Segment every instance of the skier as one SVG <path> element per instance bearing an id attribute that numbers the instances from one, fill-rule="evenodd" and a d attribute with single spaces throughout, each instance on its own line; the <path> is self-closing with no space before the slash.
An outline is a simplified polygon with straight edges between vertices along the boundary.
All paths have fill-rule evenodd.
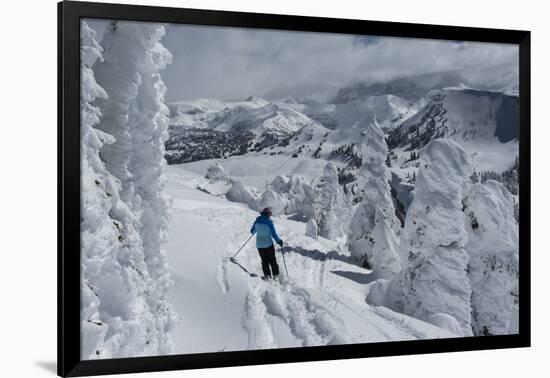
<path id="1" fill-rule="evenodd" d="M 261 212 L 259 217 L 257 217 L 250 230 L 251 234 L 256 233 L 256 245 L 260 255 L 263 273 L 264 275 L 263 279 L 276 278 L 279 274 L 279 268 L 276 260 L 275 249 L 272 240 L 273 238 L 282 249 L 283 242 L 277 234 L 273 223 L 270 218 L 272 214 L 271 210 L 268 208 L 264 208 Z"/>

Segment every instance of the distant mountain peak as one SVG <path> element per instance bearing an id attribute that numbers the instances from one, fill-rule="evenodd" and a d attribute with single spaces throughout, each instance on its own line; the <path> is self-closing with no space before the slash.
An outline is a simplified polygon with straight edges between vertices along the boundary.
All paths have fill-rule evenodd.
<path id="1" fill-rule="evenodd" d="M 260 106 L 265 106 L 269 104 L 269 101 L 266 100 L 258 96 L 249 96 L 246 100 L 246 102 L 252 102 Z"/>

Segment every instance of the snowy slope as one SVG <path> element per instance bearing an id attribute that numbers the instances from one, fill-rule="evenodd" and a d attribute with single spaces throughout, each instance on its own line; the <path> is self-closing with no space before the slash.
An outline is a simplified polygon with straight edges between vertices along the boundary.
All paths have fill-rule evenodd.
<path id="1" fill-rule="evenodd" d="M 219 131 L 256 131 L 260 134 L 267 130 L 280 134 L 283 136 L 298 131 L 303 127 L 312 123 L 312 120 L 300 113 L 288 108 L 281 108 L 277 105 L 273 103 L 267 103 L 261 107 L 257 102 L 248 101 L 232 107 L 227 108 L 216 114 L 209 126 Z"/>
<path id="2" fill-rule="evenodd" d="M 305 346 L 428 338 L 454 337 L 451 333 L 418 320 L 391 311 L 385 308 L 368 306 L 365 301 L 370 272 L 351 263 L 350 258 L 333 243 L 321 238 L 317 241 L 304 236 L 305 224 L 280 218 L 274 220 L 281 237 L 288 246 L 285 255 L 291 281 L 279 283 L 267 283 L 252 275 L 260 274 L 260 260 L 252 240 L 237 257 L 238 265 L 227 260 L 248 238 L 250 225 L 258 214 L 243 205 L 235 204 L 192 188 L 187 184 L 194 180 L 193 175 L 177 166 L 168 167 L 168 192 L 174 199 L 173 219 L 166 249 L 176 282 L 169 295 L 176 311 L 183 317 L 181 325 L 172 332 L 176 353 L 188 353 Z M 285 271 L 281 253 L 277 251 L 278 260 L 283 276 Z"/>
<path id="3" fill-rule="evenodd" d="M 307 157 L 295 158 L 286 155 L 252 154 L 247 154 L 242 156 L 235 156 L 228 159 L 223 159 L 205 160 L 184 164 L 185 169 L 190 171 L 200 176 L 204 176 L 209 166 L 215 163 L 220 163 L 231 177 L 238 179 L 247 185 L 253 186 L 257 189 L 263 191 L 267 183 L 270 183 L 276 176 L 283 175 L 298 175 L 302 176 L 309 182 L 313 181 L 316 182 L 322 173 L 323 169 L 327 162 L 323 159 L 316 159 Z"/>
<path id="4" fill-rule="evenodd" d="M 170 108 L 171 125 L 182 127 L 188 127 L 207 128 L 212 114 L 221 111 L 225 106 L 224 102 L 214 99 L 199 99 L 194 101 L 182 101 L 168 104 L 169 110 Z"/>

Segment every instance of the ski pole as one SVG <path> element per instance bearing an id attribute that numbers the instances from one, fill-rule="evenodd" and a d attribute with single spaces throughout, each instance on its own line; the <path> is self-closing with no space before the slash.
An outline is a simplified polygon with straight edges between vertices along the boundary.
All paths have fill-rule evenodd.
<path id="1" fill-rule="evenodd" d="M 288 272 L 287 266 L 284 254 L 283 247 L 281 247 L 281 251 L 282 255 L 285 268 L 286 274 L 288 279 L 290 279 Z"/>
<path id="2" fill-rule="evenodd" d="M 234 259 L 246 245 L 251 239 L 254 235 L 253 233 L 249 238 L 239 249 L 236 253 L 236 254 L 232 256 L 232 259 Z"/>

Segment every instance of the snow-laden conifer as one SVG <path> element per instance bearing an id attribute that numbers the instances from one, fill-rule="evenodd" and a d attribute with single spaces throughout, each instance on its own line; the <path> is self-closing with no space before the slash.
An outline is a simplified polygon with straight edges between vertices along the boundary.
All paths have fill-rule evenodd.
<path id="1" fill-rule="evenodd" d="M 248 205 L 251 209 L 256 210 L 261 210 L 258 201 L 257 195 L 254 189 L 244 185 L 241 181 L 234 179 L 230 179 L 231 185 L 230 189 L 227 191 L 226 196 L 227 200 L 234 202 L 244 203 Z"/>
<path id="2" fill-rule="evenodd" d="M 318 227 L 316 222 L 314 218 L 311 218 L 307 221 L 306 226 L 306 230 L 305 235 L 310 237 L 316 240 L 318 239 Z"/>
<path id="3" fill-rule="evenodd" d="M 95 287 L 101 302 L 103 320 L 109 327 L 108 338 L 97 357 L 120 357 L 171 353 L 173 349 L 168 332 L 175 326 L 176 317 L 166 299 L 172 280 L 164 253 L 160 247 L 163 240 L 169 219 L 169 203 L 163 192 L 164 142 L 167 136 L 168 110 L 164 104 L 165 87 L 159 73 L 170 60 L 171 54 L 159 43 L 164 34 L 164 27 L 158 24 L 116 21 L 107 26 L 102 42 L 104 61 L 98 61 L 93 68 L 96 79 L 106 92 L 109 98 L 97 98 L 95 102 L 102 114 L 98 128 L 114 137 L 113 143 L 104 145 L 100 152 L 106 168 L 116 179 L 120 186 L 119 195 L 120 200 L 113 206 L 109 213 L 116 223 L 118 233 L 116 253 L 109 256 L 110 261 L 102 262 L 110 268 L 98 278 Z"/>
<path id="4" fill-rule="evenodd" d="M 338 182 L 338 172 L 336 166 L 330 162 L 325 167 L 321 181 L 317 187 L 318 193 L 315 206 L 315 219 L 318 226 L 318 235 L 328 239 L 335 240 L 343 236 L 349 220 L 349 214 L 350 210 L 348 201 L 341 187 Z"/>
<path id="5" fill-rule="evenodd" d="M 205 177 L 206 178 L 212 181 L 223 180 L 227 180 L 230 178 L 229 177 L 222 165 L 218 164 L 220 163 L 216 163 L 211 165 L 210 165 L 207 170 Z"/>
<path id="6" fill-rule="evenodd" d="M 275 216 L 283 215 L 286 205 L 286 201 L 285 197 L 277 192 L 272 188 L 268 186 L 265 191 L 262 195 L 258 202 L 259 206 L 259 209 L 270 208 L 271 212 Z"/>
<path id="7" fill-rule="evenodd" d="M 518 331 L 510 329 L 518 295 L 518 276 L 519 272 L 518 259 L 518 229 L 514 217 L 514 206 L 512 196 L 502 184 L 492 180 L 487 180 L 484 184 L 476 183 L 470 188 L 465 199 L 466 229 L 468 233 L 468 241 L 465 248 L 470 257 L 468 268 L 468 275 L 472 289 L 471 303 L 472 307 L 472 328 L 476 335 L 504 334 Z"/>
<path id="8" fill-rule="evenodd" d="M 429 322 L 441 319 L 443 313 L 446 318 L 452 317 L 456 319 L 463 335 L 472 335 L 470 299 L 472 292 L 467 272 L 469 257 L 465 249 L 469 237 L 464 224 L 465 220 L 462 201 L 471 173 L 470 160 L 464 150 L 454 141 L 447 139 L 434 140 L 424 148 L 420 156 L 420 166 L 417 178 L 414 199 L 408 210 L 399 248 L 403 270 L 392 282 L 388 291 L 386 300 L 391 307 L 406 314 Z M 447 320 L 444 324 L 455 324 Z"/>
<path id="9" fill-rule="evenodd" d="M 120 246 L 118 224 L 110 215 L 111 209 L 119 204 L 118 193 L 119 188 L 117 180 L 106 170 L 99 153 L 104 144 L 114 143 L 114 138 L 96 128 L 101 116 L 99 109 L 92 102 L 98 98 L 107 98 L 106 92 L 97 84 L 91 67 L 96 60 L 102 60 L 102 49 L 95 39 L 96 33 L 82 21 L 80 46 L 81 64 L 81 92 L 80 103 L 81 125 L 81 221 L 80 225 L 81 235 L 81 347 L 81 357 L 85 359 L 101 357 L 104 353 L 104 345 L 109 328 L 104 315 L 104 307 L 96 284 L 105 273 L 110 272 L 115 261 L 115 257 Z"/>
<path id="10" fill-rule="evenodd" d="M 397 237 L 400 232 L 400 223 L 396 215 L 391 196 L 391 189 L 389 184 L 390 174 L 385 162 L 388 150 L 383 132 L 375 122 L 370 124 L 365 133 L 365 144 L 363 162 L 359 175 L 364 183 L 363 197 L 351 221 L 348 236 L 348 247 L 352 256 L 356 258 L 361 265 L 373 269 L 374 273 L 384 278 L 400 272 L 400 263 L 395 250 L 398 244 Z M 376 253 L 384 254 L 377 257 Z"/>

